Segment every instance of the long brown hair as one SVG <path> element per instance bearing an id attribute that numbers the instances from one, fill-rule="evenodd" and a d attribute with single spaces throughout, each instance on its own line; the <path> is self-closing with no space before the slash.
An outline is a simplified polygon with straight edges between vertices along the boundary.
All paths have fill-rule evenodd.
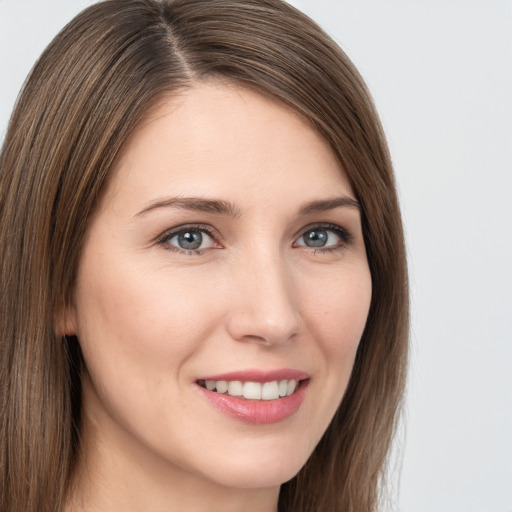
<path id="1" fill-rule="evenodd" d="M 284 102 L 310 121 L 330 144 L 347 175 L 362 206 L 362 223 L 374 290 L 369 315 L 347 391 L 333 421 L 304 468 L 281 488 L 279 504 L 281 512 L 356 512 L 376 510 L 381 483 L 403 393 L 407 355 L 408 319 L 407 273 L 402 228 L 391 163 L 381 125 L 364 82 L 345 54 L 314 22 L 282 0 L 108 0 L 85 9 L 53 40 L 33 69 L 15 106 L 0 157 L 0 512 L 56 512 L 62 509 L 79 446 L 80 386 L 80 354 L 74 339 L 65 344 L 55 329 L 56 315 L 70 302 L 84 234 L 115 157 L 136 126 L 162 95 L 220 76 Z"/>

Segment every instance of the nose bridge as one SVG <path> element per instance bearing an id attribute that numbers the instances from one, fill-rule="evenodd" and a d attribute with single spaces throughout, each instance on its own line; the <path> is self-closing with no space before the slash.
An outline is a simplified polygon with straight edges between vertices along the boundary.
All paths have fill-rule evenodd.
<path id="1" fill-rule="evenodd" d="M 297 332 L 299 325 L 299 316 L 294 291 L 293 273 L 277 247 L 270 249 L 261 247 L 249 255 L 244 256 L 243 263 L 239 265 L 235 277 L 233 298 L 229 324 L 230 333 L 236 339 L 256 340 L 270 344 L 286 342 Z"/>

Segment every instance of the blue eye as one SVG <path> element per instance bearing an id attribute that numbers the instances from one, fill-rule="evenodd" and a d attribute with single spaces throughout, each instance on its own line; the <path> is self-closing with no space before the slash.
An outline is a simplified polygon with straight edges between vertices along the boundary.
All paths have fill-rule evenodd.
<path id="1" fill-rule="evenodd" d="M 324 247 L 329 241 L 329 232 L 325 229 L 314 229 L 306 232 L 302 237 L 304 241 L 304 245 L 311 247 Z"/>
<path id="2" fill-rule="evenodd" d="M 317 226 L 304 232 L 298 240 L 297 239 L 296 245 L 316 249 L 336 249 L 345 246 L 350 240 L 350 235 L 343 228 L 336 226 L 329 227 L 325 226 Z"/>
<path id="3" fill-rule="evenodd" d="M 192 228 L 190 227 L 181 229 L 168 234 L 163 238 L 162 242 L 168 245 L 173 249 L 185 251 L 199 252 L 202 250 L 210 248 L 215 246 L 215 241 L 205 228 Z"/>
<path id="4" fill-rule="evenodd" d="M 163 245 L 166 249 L 187 254 L 201 254 L 203 250 L 214 248 L 223 248 L 219 245 L 211 232 L 212 228 L 206 226 L 183 226 L 166 233 L 159 239 L 159 243 Z M 351 235 L 342 227 L 333 225 L 325 226 L 319 225 L 306 230 L 297 240 L 294 244 L 295 247 L 299 246 L 314 249 L 321 251 L 330 251 L 344 248 L 351 242 Z"/>

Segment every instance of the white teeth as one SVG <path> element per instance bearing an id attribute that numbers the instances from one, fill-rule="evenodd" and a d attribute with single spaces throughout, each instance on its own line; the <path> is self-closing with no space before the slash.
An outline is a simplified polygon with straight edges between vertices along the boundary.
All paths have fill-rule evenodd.
<path id="1" fill-rule="evenodd" d="M 222 381 L 222 380 L 220 381 L 216 381 L 216 389 L 218 393 L 226 393 L 228 390 L 228 384 L 226 381 Z"/>
<path id="2" fill-rule="evenodd" d="M 262 397 L 262 387 L 261 383 L 251 382 L 245 382 L 243 386 L 243 394 L 244 398 L 249 399 L 260 400 Z"/>
<path id="3" fill-rule="evenodd" d="M 290 396 L 297 388 L 298 384 L 297 380 L 292 379 L 290 380 L 272 381 L 263 383 L 253 382 L 229 381 L 221 381 L 208 380 L 204 381 L 204 387 L 210 391 L 215 391 L 221 394 L 229 394 L 230 396 L 241 397 L 252 400 L 275 400 L 281 397 Z"/>
<path id="4" fill-rule="evenodd" d="M 228 385 L 228 394 L 232 396 L 242 396 L 243 394 L 243 385 L 241 381 L 230 381 Z"/>
<path id="5" fill-rule="evenodd" d="M 290 380 L 289 382 L 288 380 L 287 392 L 287 396 L 289 396 L 295 391 L 297 383 L 295 380 Z"/>
<path id="6" fill-rule="evenodd" d="M 265 382 L 262 386 L 261 396 L 263 400 L 274 400 L 279 398 L 279 385 L 277 381 L 273 381 L 271 382 Z"/>

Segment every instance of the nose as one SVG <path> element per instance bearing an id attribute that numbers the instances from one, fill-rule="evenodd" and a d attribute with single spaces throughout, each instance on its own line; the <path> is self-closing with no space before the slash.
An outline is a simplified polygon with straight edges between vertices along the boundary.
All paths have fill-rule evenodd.
<path id="1" fill-rule="evenodd" d="M 300 324 L 300 317 L 296 302 L 297 298 L 294 288 L 292 273 L 278 255 L 272 257 L 268 255 L 252 256 L 232 274 L 232 298 L 230 311 L 228 315 L 228 331 L 232 338 L 239 341 L 249 341 L 271 346 L 288 342 L 298 333 Z"/>

